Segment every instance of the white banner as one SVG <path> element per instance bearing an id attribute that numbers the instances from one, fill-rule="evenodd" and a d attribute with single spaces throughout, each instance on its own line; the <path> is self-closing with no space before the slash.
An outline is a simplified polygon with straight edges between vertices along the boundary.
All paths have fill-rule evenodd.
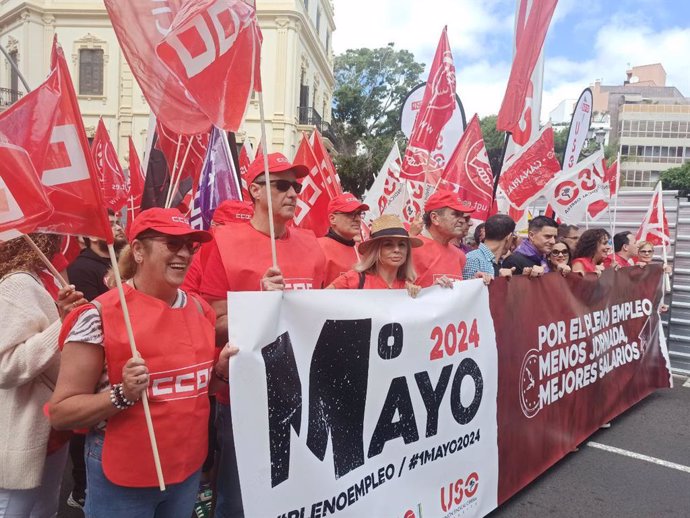
<path id="1" fill-rule="evenodd" d="M 574 109 L 569 130 L 568 139 L 564 154 L 562 165 L 563 172 L 573 169 L 576 165 L 585 142 L 587 138 L 593 112 L 593 98 L 591 89 L 586 88 L 582 93 Z"/>
<path id="2" fill-rule="evenodd" d="M 402 161 L 401 154 L 397 142 L 395 142 L 387 158 L 369 190 L 364 197 L 363 203 L 367 204 L 371 208 L 365 214 L 364 221 L 367 225 L 371 225 L 371 222 L 383 214 L 393 214 L 399 217 L 402 212 L 405 200 L 405 182 L 401 181 L 400 176 L 400 172 Z"/>
<path id="3" fill-rule="evenodd" d="M 483 516 L 497 506 L 498 461 L 497 444 L 497 351 L 487 289 L 478 279 L 451 290 L 431 287 L 412 300 L 404 290 L 265 292 L 228 293 L 230 342 L 240 347 L 240 352 L 231 362 L 231 397 L 235 440 L 245 517 L 319 518 L 324 516 L 401 518 Z"/>
<path id="4" fill-rule="evenodd" d="M 578 163 L 574 169 L 560 173 L 544 187 L 542 192 L 546 199 L 547 203 L 553 207 L 558 217 L 565 223 L 577 225 L 584 221 L 590 204 L 599 200 L 610 200 L 610 194 L 609 183 L 606 179 L 605 161 L 603 151 L 600 150 Z"/>

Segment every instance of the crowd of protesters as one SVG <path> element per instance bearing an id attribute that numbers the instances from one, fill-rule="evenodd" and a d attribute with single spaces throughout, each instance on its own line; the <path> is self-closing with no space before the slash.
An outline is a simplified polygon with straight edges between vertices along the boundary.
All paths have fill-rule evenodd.
<path id="1" fill-rule="evenodd" d="M 306 167 L 291 164 L 281 153 L 270 154 L 268 183 L 263 173 L 263 160 L 255 161 L 246 174 L 251 203 L 226 201 L 216 210 L 210 231 L 193 230 L 179 210 L 154 208 L 141 212 L 124 232 L 115 214 L 110 215 L 131 323 L 139 355 L 132 354 L 121 303 L 113 284 L 106 243 L 85 236 L 82 251 L 65 269 L 71 285 L 60 290 L 24 239 L 19 238 L 0 244 L 0 405 L 0 435 L 8 440 L 0 445 L 0 517 L 50 517 L 56 514 L 62 477 L 69 450 L 72 458 L 74 486 L 67 503 L 84 509 L 87 518 L 152 517 L 189 518 L 201 484 L 211 483 L 215 492 L 215 517 L 224 518 L 244 516 L 233 439 L 228 365 L 238 348 L 228 344 L 227 291 L 267 291 L 297 289 L 404 289 L 413 297 L 432 285 L 458 290 L 458 281 L 481 278 L 487 285 L 497 277 L 590 274 L 600 275 L 603 269 L 645 265 L 653 259 L 653 245 L 636 242 L 629 231 L 610 236 L 605 229 L 581 230 L 540 215 L 530 221 L 526 237 L 516 236 L 516 222 L 504 214 L 493 215 L 475 229 L 473 242 L 468 242 L 474 209 L 452 192 L 438 189 L 426 202 L 420 224 L 407 227 L 394 214 L 375 218 L 366 236 L 362 238 L 362 214 L 370 208 L 348 192 L 333 199 L 328 206 L 330 228 L 324 237 L 291 225 Z M 168 488 L 159 491 L 141 400 L 144 393 L 148 396 Z M 59 258 L 59 237 L 44 234 L 31 236 L 48 257 Z M 193 376 L 184 398 L 175 397 L 176 383 L 166 374 L 175 371 Z M 273 267 L 270 232 L 273 227 L 279 267 Z"/>

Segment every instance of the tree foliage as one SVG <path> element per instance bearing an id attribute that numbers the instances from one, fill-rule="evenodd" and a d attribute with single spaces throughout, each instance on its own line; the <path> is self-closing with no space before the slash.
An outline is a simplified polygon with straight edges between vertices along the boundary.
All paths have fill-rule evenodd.
<path id="1" fill-rule="evenodd" d="M 661 174 L 661 178 L 663 189 L 670 190 L 678 190 L 680 195 L 683 196 L 690 194 L 690 162 L 688 162 L 679 167 L 672 168 L 662 172 Z"/>
<path id="2" fill-rule="evenodd" d="M 340 154 L 335 159 L 344 189 L 359 195 L 370 185 L 389 152 L 396 138 L 401 142 L 404 138 L 399 131 L 401 106 L 406 96 L 413 87 L 420 83 L 424 65 L 416 62 L 412 53 L 406 50 L 396 50 L 392 43 L 385 47 L 376 49 L 361 48 L 348 50 L 335 58 L 335 75 L 336 83 L 333 96 L 332 127 L 338 137 L 338 150 Z"/>

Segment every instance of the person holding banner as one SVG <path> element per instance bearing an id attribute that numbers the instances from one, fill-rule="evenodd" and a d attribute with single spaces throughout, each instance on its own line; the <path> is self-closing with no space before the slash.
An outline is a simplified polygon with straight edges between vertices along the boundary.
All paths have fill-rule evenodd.
<path id="1" fill-rule="evenodd" d="M 463 280 L 463 270 L 466 260 L 466 254 L 458 247 L 453 245 L 454 240 L 462 240 L 469 230 L 469 226 L 466 220 L 473 211 L 473 207 L 463 202 L 459 195 L 451 191 L 440 189 L 429 197 L 425 204 L 423 220 L 430 237 L 419 236 L 423 244 L 422 248 L 415 254 L 415 266 L 419 274 L 417 283 L 424 288 L 439 282 L 443 286 L 451 286 L 453 280 Z"/>
<path id="2" fill-rule="evenodd" d="M 476 278 L 478 273 L 494 277 L 504 276 L 509 278 L 514 270 L 501 268 L 502 259 L 509 251 L 516 237 L 514 233 L 516 223 L 510 216 L 503 214 L 495 214 L 487 219 L 484 225 L 485 233 L 485 240 L 479 243 L 478 248 L 467 254 L 467 261 L 463 270 L 463 278 L 467 280 Z"/>
<path id="3" fill-rule="evenodd" d="M 604 269 L 603 260 L 611 253 L 610 239 L 610 235 L 604 228 L 586 230 L 581 236 L 579 240 L 573 255 L 572 266 L 572 271 L 583 275 L 586 273 L 596 273 L 599 277 Z"/>
<path id="4" fill-rule="evenodd" d="M 559 271 L 564 275 L 566 275 L 572 271 L 571 260 L 572 255 L 571 250 L 567 242 L 563 238 L 559 238 L 556 242 L 548 256 L 550 271 Z"/>
<path id="5" fill-rule="evenodd" d="M 329 285 L 326 289 L 407 289 L 410 296 L 415 298 L 422 287 L 415 283 L 417 276 L 413 266 L 412 253 L 412 248 L 422 247 L 422 239 L 415 237 L 411 237 L 398 217 L 393 215 L 384 215 L 372 221 L 370 238 L 359 245 L 360 261 L 355 265 L 354 269 L 340 276 Z"/>
<path id="6" fill-rule="evenodd" d="M 351 193 L 343 193 L 330 200 L 328 206 L 328 213 L 330 227 L 326 236 L 317 239 L 324 253 L 326 260 L 324 279 L 324 285 L 329 285 L 338 277 L 344 273 L 350 271 L 358 260 L 355 240 L 360 237 L 362 216 L 365 211 L 369 210 L 369 206 L 361 202 Z"/>
<path id="7" fill-rule="evenodd" d="M 277 291 L 295 289 L 321 289 L 323 282 L 325 257 L 313 232 L 289 225 L 295 214 L 299 194 L 303 186 L 296 181 L 309 175 L 309 169 L 305 166 L 292 163 L 281 153 L 272 153 L 268 155 L 269 186 L 265 182 L 263 155 L 259 154 L 244 175 L 254 207 L 254 214 L 249 222 L 228 224 L 216 230 L 201 284 L 201 294 L 210 303 L 216 314 L 216 344 L 221 345 L 228 340 L 227 315 L 227 291 Z M 217 412 L 216 425 L 218 448 L 217 500 L 215 514 L 216 518 L 243 517 L 243 512 L 234 447 L 229 391 L 225 389 L 217 393 Z M 272 260 L 267 188 L 270 188 L 276 249 L 279 267 L 274 267 Z"/>
<path id="8" fill-rule="evenodd" d="M 614 253 L 604 258 L 603 264 L 605 268 L 613 267 L 618 268 L 632 266 L 636 265 L 634 260 L 638 254 L 638 245 L 635 240 L 635 235 L 629 231 L 624 231 L 614 235 L 613 239 L 614 249 Z"/>
<path id="9" fill-rule="evenodd" d="M 556 241 L 558 224 L 551 218 L 544 216 L 538 216 L 529 221 L 528 228 L 528 237 L 503 261 L 503 268 L 515 268 L 515 273 L 519 275 L 528 275 L 531 277 L 537 277 L 549 271 L 548 256 Z"/>
<path id="10" fill-rule="evenodd" d="M 122 251 L 119 262 L 134 335 L 140 356 L 133 358 L 117 290 L 112 290 L 75 312 L 64 323 L 60 338 L 64 346 L 57 385 L 49 407 L 51 421 L 57 429 L 90 429 L 86 439 L 87 491 L 85 514 L 91 518 L 149 517 L 162 518 L 187 518 L 191 515 L 199 486 L 200 470 L 207 453 L 208 394 L 226 385 L 229 357 L 237 351 L 225 346 L 215 362 L 214 313 L 205 302 L 179 289 L 194 253 L 201 243 L 211 240 L 209 232 L 193 230 L 184 216 L 175 209 L 154 208 L 140 212 L 129 229 L 130 246 Z M 148 397 L 166 489 L 160 491 L 141 401 L 144 392 Z"/>
<path id="11" fill-rule="evenodd" d="M 61 321 L 72 309 L 86 302 L 81 292 L 75 291 L 73 285 L 60 289 L 55 301 L 41 279 L 45 265 L 22 236 L 0 244 L 0 312 L 2 319 L 0 330 L 0 435 L 3 439 L 0 445 L 0 517 L 54 516 L 58 509 L 60 485 L 67 457 L 69 435 L 56 433 L 43 412 L 43 407 L 50 397 L 56 382 L 60 363 L 58 341 Z M 30 234 L 31 238 L 47 258 L 59 252 L 61 236 L 46 234 Z"/>

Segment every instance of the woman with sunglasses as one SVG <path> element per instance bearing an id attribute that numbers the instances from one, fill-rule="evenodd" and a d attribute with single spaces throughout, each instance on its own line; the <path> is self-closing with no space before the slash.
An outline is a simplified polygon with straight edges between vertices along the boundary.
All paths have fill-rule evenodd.
<path id="1" fill-rule="evenodd" d="M 553 272 L 560 271 L 564 276 L 571 272 L 571 253 L 570 248 L 566 242 L 559 238 L 554 245 L 548 256 L 548 261 L 550 269 Z"/>
<path id="2" fill-rule="evenodd" d="M 599 277 L 604 268 L 603 261 L 611 252 L 610 235 L 605 229 L 591 229 L 585 231 L 581 236 L 577 244 L 573 255 L 572 266 L 572 271 L 583 275 L 586 273 L 596 273 Z"/>
<path id="3" fill-rule="evenodd" d="M 412 248 L 421 247 L 423 242 L 417 237 L 410 237 L 399 218 L 393 215 L 383 215 L 372 222 L 370 237 L 359 245 L 358 249 L 360 260 L 353 269 L 334 280 L 326 289 L 407 289 L 410 296 L 416 297 L 422 287 L 414 284 L 417 276 L 413 266 L 412 255 Z"/>
<path id="4" fill-rule="evenodd" d="M 654 254 L 654 248 L 653 244 L 648 241 L 640 241 L 638 244 L 638 251 L 637 260 L 639 263 L 643 263 L 648 264 L 652 262 Z"/>
<path id="5" fill-rule="evenodd" d="M 120 262 L 126 300 L 139 356 L 133 358 L 117 290 L 112 290 L 77 310 L 64 322 L 61 337 L 64 347 L 57 385 L 49 407 L 52 424 L 59 429 L 89 429 L 86 440 L 87 492 L 85 514 L 91 518 L 149 517 L 164 518 L 187 518 L 191 515 L 199 485 L 200 469 L 207 453 L 208 395 L 226 384 L 229 357 L 237 351 L 225 346 L 215 362 L 214 314 L 205 302 L 179 289 L 194 254 L 200 244 L 211 239 L 209 232 L 193 230 L 177 209 L 154 208 L 140 213 L 129 230 L 130 246 L 121 251 Z M 141 398 L 147 392 L 166 488 L 162 493 L 159 489 Z"/>

